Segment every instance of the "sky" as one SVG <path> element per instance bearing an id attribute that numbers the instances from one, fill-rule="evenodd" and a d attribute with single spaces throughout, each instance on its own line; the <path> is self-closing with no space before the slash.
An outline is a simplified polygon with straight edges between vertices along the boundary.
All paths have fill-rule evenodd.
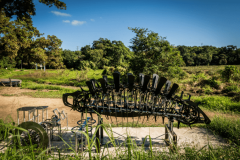
<path id="1" fill-rule="evenodd" d="M 62 49 L 68 49 L 74 51 L 79 50 L 86 45 L 92 45 L 93 41 L 102 38 L 106 38 L 110 40 L 122 41 L 126 47 L 131 46 L 130 40 L 136 35 L 127 27 L 132 27 L 147 28 L 160 36 L 165 37 L 172 45 L 176 46 L 181 45 L 190 46 L 213 45 L 211 46 L 221 47 L 229 45 L 234 45 L 240 48 L 240 0 L 60 0 L 67 5 L 66 10 L 61 10 L 54 6 L 49 7 L 41 3 L 37 0 L 33 0 L 36 8 L 36 15 L 32 16 L 33 24 L 41 33 L 44 33 L 44 38 L 48 35 L 56 35 L 62 42 Z"/>

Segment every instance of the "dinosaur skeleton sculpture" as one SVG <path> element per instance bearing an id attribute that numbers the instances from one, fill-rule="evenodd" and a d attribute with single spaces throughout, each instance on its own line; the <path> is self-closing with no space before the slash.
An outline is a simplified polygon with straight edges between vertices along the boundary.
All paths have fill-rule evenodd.
<path id="1" fill-rule="evenodd" d="M 181 97 L 174 96 L 175 91 L 180 87 L 174 83 L 170 90 L 169 90 L 171 83 L 170 81 L 163 77 L 159 78 L 158 74 L 153 74 L 152 83 L 150 87 L 150 76 L 148 75 L 139 74 L 139 78 L 140 80 L 138 85 L 134 84 L 135 78 L 131 73 L 127 73 L 127 82 L 125 85 L 120 83 L 120 72 L 113 72 L 114 85 L 109 85 L 107 81 L 107 75 L 97 81 L 94 78 L 86 82 L 89 89 L 89 91 L 84 91 L 80 85 L 81 91 L 77 91 L 73 93 L 67 93 L 63 94 L 63 103 L 67 106 L 79 112 L 86 112 L 91 114 L 97 112 L 102 115 L 118 117 L 138 117 L 138 121 L 141 116 L 147 116 L 148 120 L 150 116 L 154 116 L 156 122 L 157 117 L 161 116 L 164 124 L 164 118 L 166 117 L 169 119 L 174 119 L 178 121 L 178 129 L 180 124 L 180 123 L 191 125 L 197 123 L 204 123 L 209 124 L 211 121 L 203 111 L 199 108 L 197 103 L 190 101 L 191 94 L 188 100 L 182 100 L 183 93 L 182 91 Z M 69 96 L 73 97 L 73 104 L 71 104 L 67 101 Z M 100 82 L 101 86 L 97 83 Z M 166 87 L 162 90 L 164 86 Z"/>

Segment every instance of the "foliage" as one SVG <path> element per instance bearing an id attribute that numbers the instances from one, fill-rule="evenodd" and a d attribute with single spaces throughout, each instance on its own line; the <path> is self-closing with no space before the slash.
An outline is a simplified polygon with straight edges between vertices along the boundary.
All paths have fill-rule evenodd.
<path id="1" fill-rule="evenodd" d="M 12 61 L 14 60 L 18 62 L 21 60 L 25 63 L 27 63 L 30 68 L 31 62 L 40 63 L 45 62 L 49 67 L 60 68 L 65 68 L 62 62 L 61 51 L 60 47 L 62 43 L 62 41 L 52 34 L 52 36 L 48 35 L 46 40 L 45 37 L 38 38 L 34 40 L 34 38 L 39 37 L 42 35 L 35 27 L 33 27 L 31 23 L 27 23 L 23 17 L 23 21 L 20 20 L 10 21 L 10 18 L 6 17 L 4 12 L 2 10 L 0 13 L 1 18 L 0 27 L 0 34 L 3 34 L 4 36 L 0 38 L 0 59 L 3 59 L 4 56 L 9 57 Z"/>
<path id="2" fill-rule="evenodd" d="M 2 57 L 2 59 L 0 59 L 0 69 L 4 69 L 7 68 L 9 69 L 15 67 L 16 63 L 15 60 L 13 60 L 8 57 Z"/>
<path id="3" fill-rule="evenodd" d="M 83 69 L 84 65 L 89 65 L 87 66 L 93 69 L 103 69 L 105 65 L 109 67 L 113 66 L 114 67 L 121 66 L 125 68 L 128 68 L 129 64 L 128 63 L 131 58 L 132 54 L 132 52 L 120 41 L 111 41 L 107 39 L 100 38 L 100 39 L 93 42 L 92 46 L 88 45 L 85 46 L 81 48 L 81 58 L 82 56 L 78 69 Z"/>
<path id="4" fill-rule="evenodd" d="M 186 77 L 187 75 L 187 73 L 181 69 L 182 68 L 175 66 L 177 67 L 171 66 L 168 68 L 168 71 L 165 76 L 170 79 L 177 78 L 178 79 L 182 79 Z"/>
<path id="5" fill-rule="evenodd" d="M 116 68 L 112 67 L 104 66 L 104 71 L 103 69 L 102 75 L 112 75 L 114 73 L 115 69 Z"/>
<path id="6" fill-rule="evenodd" d="M 236 66 L 225 66 L 225 68 L 222 72 L 222 78 L 226 80 L 228 82 L 237 74 L 240 72 L 237 68 Z"/>
<path id="7" fill-rule="evenodd" d="M 238 91 L 239 90 L 237 85 L 229 85 L 231 86 L 226 86 L 223 91 L 225 92 Z"/>
<path id="8" fill-rule="evenodd" d="M 222 96 L 207 96 L 205 97 L 194 97 L 194 99 L 196 103 L 201 102 L 201 105 L 205 108 L 209 109 L 210 110 L 221 111 L 240 112 L 240 103 L 234 102 L 228 97 Z"/>
<path id="9" fill-rule="evenodd" d="M 216 77 L 212 76 L 214 77 L 209 78 L 208 80 L 208 84 L 212 87 L 218 89 L 219 89 L 221 82 L 216 80 Z"/>
<path id="10" fill-rule="evenodd" d="M 218 116 L 214 116 L 213 121 L 212 119 L 211 123 L 206 127 L 212 130 L 217 134 L 218 134 L 223 137 L 227 137 L 229 139 L 233 142 L 239 145 L 240 145 L 239 133 L 240 131 L 239 124 L 240 126 L 240 120 L 238 119 L 233 120 Z"/>
<path id="11" fill-rule="evenodd" d="M 204 89 L 204 93 L 208 95 L 212 93 L 212 88 L 209 86 L 207 86 L 202 89 Z"/>
<path id="12" fill-rule="evenodd" d="M 206 79 L 207 78 L 205 74 L 203 73 L 198 73 L 200 74 L 193 75 L 193 82 L 200 81 L 198 80 Z"/>
<path id="13" fill-rule="evenodd" d="M 134 55 L 130 62 L 130 69 L 135 73 L 133 74 L 137 75 L 142 72 L 146 74 L 160 73 L 163 72 L 165 73 L 169 71 L 170 67 L 177 67 L 183 65 L 184 65 L 184 63 L 181 56 L 179 51 L 174 50 L 173 48 L 168 41 L 163 38 L 158 36 L 158 34 L 143 28 L 130 28 L 128 29 L 137 34 L 136 35 L 135 37 L 131 39 L 132 46 L 129 47 L 134 51 Z"/>
<path id="14" fill-rule="evenodd" d="M 181 45 L 183 46 L 177 46 L 177 50 L 180 51 L 181 55 L 182 55 L 183 59 L 187 66 L 200 65 L 229 65 L 240 64 L 240 48 L 237 49 L 237 47 L 232 45 L 230 45 L 223 47 L 219 48 L 212 46 L 195 46 L 189 47 L 191 46 L 187 46 Z"/>
<path id="15" fill-rule="evenodd" d="M 13 15 L 16 15 L 18 20 L 22 20 L 26 18 L 29 23 L 31 23 L 31 16 L 34 15 L 32 16 L 36 15 L 35 8 L 35 6 L 32 0 L 26 0 L 22 1 L 16 0 L 1 0 L 0 3 L 1 8 L 3 9 L 7 17 L 12 18 Z M 50 7 L 52 7 L 52 5 L 54 5 L 59 9 L 65 9 L 66 11 L 66 5 L 65 3 L 58 0 L 38 0 L 39 2 L 44 4 Z"/>

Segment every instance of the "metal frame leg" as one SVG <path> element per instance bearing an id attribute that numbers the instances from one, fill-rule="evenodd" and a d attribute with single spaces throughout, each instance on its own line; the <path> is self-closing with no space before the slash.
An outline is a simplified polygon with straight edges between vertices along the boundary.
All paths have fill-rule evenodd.
<path id="1" fill-rule="evenodd" d="M 19 111 L 17 109 L 17 122 L 19 126 Z"/>
<path id="2" fill-rule="evenodd" d="M 75 151 L 77 154 L 78 150 L 78 142 L 77 133 L 75 131 Z"/>
<path id="3" fill-rule="evenodd" d="M 51 130 L 50 127 L 49 129 L 47 125 L 47 134 L 49 139 L 49 143 L 48 148 L 50 148 L 47 152 L 47 153 L 51 152 Z"/>
<path id="4" fill-rule="evenodd" d="M 177 136 L 173 130 L 173 124 L 174 120 L 173 118 L 169 118 L 168 120 L 168 124 L 165 125 L 165 141 L 167 146 L 170 146 L 172 151 L 176 149 L 177 145 Z M 173 140 L 172 138 L 173 143 L 172 145 L 171 143 L 169 134 L 171 134 L 173 138 Z M 173 145 L 174 143 L 175 147 L 173 147 Z"/>
<path id="5" fill-rule="evenodd" d="M 83 152 L 83 134 L 81 134 L 81 152 Z M 83 119 L 83 112 L 81 115 L 81 123 Z"/>
<path id="6" fill-rule="evenodd" d="M 100 141 L 99 128 L 96 133 L 96 152 L 100 153 L 100 143 L 99 145 Z M 100 120 L 99 121 L 100 117 L 98 115 L 98 125 L 97 126 L 101 123 L 99 122 Z"/>
<path id="7" fill-rule="evenodd" d="M 101 135 L 101 144 L 103 144 L 103 127 L 101 125 L 100 129 Z M 103 118 L 101 118 L 100 124 L 103 124 Z"/>

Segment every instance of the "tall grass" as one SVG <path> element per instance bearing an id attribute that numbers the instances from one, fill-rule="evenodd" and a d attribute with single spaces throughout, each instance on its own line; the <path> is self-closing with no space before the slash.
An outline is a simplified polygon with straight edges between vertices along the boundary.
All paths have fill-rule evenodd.
<path id="1" fill-rule="evenodd" d="M 22 80 L 26 82 L 26 81 L 35 82 L 42 84 L 48 84 L 72 86 L 77 86 L 81 85 L 82 86 L 86 86 L 85 81 L 91 79 L 97 79 L 101 78 L 101 76 L 102 70 L 84 70 L 80 71 L 74 70 L 76 71 L 66 70 L 48 70 L 44 72 L 45 71 L 37 70 L 37 71 L 31 70 L 27 71 L 13 71 L 13 73 L 10 73 L 2 77 L 5 78 L 17 78 Z"/>
<path id="2" fill-rule="evenodd" d="M 230 145 L 227 149 L 220 147 L 213 149 L 213 146 L 208 144 L 200 149 L 193 148 L 185 146 L 184 148 L 178 148 L 174 153 L 169 150 L 162 151 L 156 150 L 157 148 L 153 147 L 151 142 L 151 138 L 149 135 L 150 145 L 147 151 L 144 145 L 138 147 L 135 142 L 129 135 L 123 143 L 118 144 L 116 140 L 114 139 L 112 129 L 110 124 L 108 129 L 105 124 L 100 125 L 104 130 L 108 137 L 109 137 L 110 141 L 105 144 L 101 150 L 101 153 L 95 153 L 91 151 L 96 147 L 95 139 L 96 131 L 91 139 L 89 135 L 84 132 L 79 131 L 87 137 L 87 143 L 86 150 L 82 153 L 76 153 L 72 147 L 72 150 L 75 156 L 64 156 L 59 153 L 57 157 L 50 154 L 46 154 L 48 149 L 42 150 L 41 149 L 39 153 L 35 152 L 36 149 L 31 145 L 24 148 L 20 146 L 20 148 L 16 149 L 15 144 L 9 145 L 7 151 L 4 153 L 0 153 L 0 158 L 3 159 L 130 159 L 193 159 L 229 159 L 240 159 L 240 144 L 234 144 Z M 212 122 L 208 128 L 215 130 L 215 133 L 227 133 L 222 135 L 224 137 L 228 139 L 233 140 L 239 137 L 239 129 L 236 125 L 236 123 L 233 123 L 226 119 L 218 117 L 214 117 Z M 9 131 L 17 128 L 21 130 L 26 131 L 13 125 L 8 124 L 1 121 L 0 124 L 1 128 L 5 127 L 4 134 L 7 135 L 13 135 Z M 114 152 L 110 152 L 107 146 L 111 143 L 115 148 Z M 238 120 L 237 125 L 239 125 L 240 123 Z M 15 137 L 19 137 L 18 135 L 12 136 Z M 229 130 L 230 127 L 233 130 Z"/>
<path id="3" fill-rule="evenodd" d="M 200 96 L 198 97 L 192 97 L 193 101 L 194 99 L 196 103 L 201 102 L 201 106 L 207 109 L 214 111 L 222 111 L 226 113 L 233 112 L 240 113 L 240 102 L 233 102 L 229 97 L 221 96 Z"/>

